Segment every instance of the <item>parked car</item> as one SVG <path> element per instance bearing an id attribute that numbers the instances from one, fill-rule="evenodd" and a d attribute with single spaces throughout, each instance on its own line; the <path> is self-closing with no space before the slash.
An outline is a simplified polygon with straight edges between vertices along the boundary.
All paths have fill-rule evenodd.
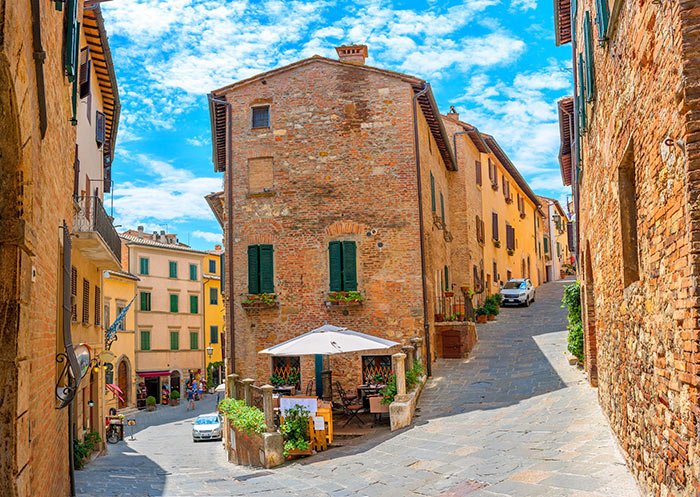
<path id="1" fill-rule="evenodd" d="M 192 433 L 193 439 L 195 442 L 201 440 L 222 440 L 222 421 L 219 415 L 215 413 L 205 414 L 198 416 L 198 417 L 193 424 Z"/>
<path id="2" fill-rule="evenodd" d="M 511 279 L 504 284 L 500 292 L 503 300 L 501 305 L 511 304 L 528 306 L 535 301 L 535 287 L 529 279 Z"/>

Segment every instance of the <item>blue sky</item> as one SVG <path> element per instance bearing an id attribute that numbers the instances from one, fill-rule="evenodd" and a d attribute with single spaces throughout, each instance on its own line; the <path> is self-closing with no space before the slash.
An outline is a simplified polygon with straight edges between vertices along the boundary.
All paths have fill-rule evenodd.
<path id="1" fill-rule="evenodd" d="M 227 84 L 314 54 L 336 58 L 334 46 L 362 42 L 370 46 L 367 64 L 412 74 L 430 81 L 443 114 L 454 104 L 462 119 L 495 137 L 536 192 L 563 200 L 566 190 L 561 183 L 557 159 L 559 139 L 555 101 L 571 93 L 570 46 L 555 48 L 551 0 L 427 0 L 401 1 L 363 0 L 351 2 L 336 0 L 288 1 L 272 0 L 117 0 L 102 5 L 119 84 L 122 111 L 113 171 L 115 220 L 124 229 L 144 225 L 147 230 L 162 230 L 178 233 L 180 240 L 202 250 L 221 242 L 221 231 L 202 196 L 222 188 L 222 175 L 213 171 L 206 93 Z"/>

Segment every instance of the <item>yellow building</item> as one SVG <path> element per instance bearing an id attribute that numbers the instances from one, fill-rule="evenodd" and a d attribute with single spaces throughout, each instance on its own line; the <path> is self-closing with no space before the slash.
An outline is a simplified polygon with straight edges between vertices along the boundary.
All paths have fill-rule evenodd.
<path id="1" fill-rule="evenodd" d="M 544 207 L 545 216 L 544 220 L 543 239 L 543 246 L 547 281 L 551 281 L 563 278 L 562 272 L 566 272 L 566 266 L 572 263 L 572 255 L 569 249 L 569 219 L 559 202 L 555 199 L 539 196 L 540 200 Z"/>
<path id="2" fill-rule="evenodd" d="M 105 373 L 113 356 L 105 348 L 102 296 L 104 292 L 103 275 L 104 270 L 120 271 L 121 247 L 119 237 L 103 205 L 104 193 L 111 190 L 111 161 L 113 156 L 119 113 L 117 85 L 100 7 L 83 11 L 81 26 L 79 52 L 74 90 L 73 122 L 76 126 L 76 135 L 73 190 L 74 212 L 71 234 L 71 339 L 79 359 L 89 366 L 81 381 L 74 402 L 73 428 L 75 437 L 81 439 L 88 433 L 96 431 L 104 441 Z M 64 384 L 66 378 L 61 378 L 58 384 Z M 63 343 L 59 343 L 59 350 L 63 349 Z"/>
<path id="3" fill-rule="evenodd" d="M 482 172 L 481 176 L 482 214 L 479 238 L 483 248 L 484 274 L 484 282 L 489 294 L 497 293 L 505 282 L 512 278 L 530 278 L 534 285 L 540 284 L 537 277 L 538 239 L 538 221 L 541 217 L 539 200 L 492 136 L 481 134 L 489 149 L 489 153 L 482 153 L 481 162 Z"/>
<path id="4" fill-rule="evenodd" d="M 222 383 L 224 375 L 222 348 L 223 343 L 225 318 L 224 302 L 221 293 L 221 269 L 224 251 L 220 245 L 216 245 L 215 249 L 207 252 L 204 258 L 203 273 L 203 306 L 204 332 L 207 357 L 207 368 L 214 386 Z"/>
<path id="5" fill-rule="evenodd" d="M 131 303 L 123 319 L 116 327 L 116 339 L 111 343 L 110 348 L 115 357 L 105 371 L 105 385 L 116 385 L 122 393 L 121 400 L 109 386 L 106 390 L 105 413 L 109 412 L 110 408 L 121 409 L 128 407 L 135 407 L 135 400 L 136 396 L 134 379 L 135 351 L 135 312 L 136 302 L 132 301 L 136 295 L 136 286 L 139 278 L 125 271 L 106 271 L 104 277 L 104 289 L 103 306 L 104 326 L 107 330 L 127 306 Z"/>

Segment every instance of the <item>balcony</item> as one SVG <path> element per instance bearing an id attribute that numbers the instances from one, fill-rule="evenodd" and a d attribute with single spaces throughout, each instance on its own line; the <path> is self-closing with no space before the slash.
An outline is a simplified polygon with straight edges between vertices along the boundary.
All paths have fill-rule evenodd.
<path id="1" fill-rule="evenodd" d="M 72 228 L 73 239 L 72 244 L 88 259 L 93 261 L 100 269 L 121 270 L 121 242 L 118 234 L 112 223 L 112 218 L 108 216 L 99 197 L 86 195 L 75 197 L 75 210 Z"/>

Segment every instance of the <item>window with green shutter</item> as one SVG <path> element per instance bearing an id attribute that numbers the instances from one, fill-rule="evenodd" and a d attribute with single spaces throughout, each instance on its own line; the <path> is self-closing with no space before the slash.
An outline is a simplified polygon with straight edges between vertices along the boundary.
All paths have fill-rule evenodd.
<path id="1" fill-rule="evenodd" d="M 441 213 L 441 217 L 443 225 L 444 227 L 445 225 L 445 217 L 444 200 L 442 192 L 440 192 L 440 199 Z"/>
<path id="2" fill-rule="evenodd" d="M 225 293 L 225 269 L 224 265 L 225 263 L 225 254 L 221 254 L 220 259 L 220 266 L 221 270 L 220 279 L 220 290 L 223 296 Z"/>
<path id="3" fill-rule="evenodd" d="M 197 265 L 195 264 L 190 264 L 189 266 L 190 280 L 192 281 L 196 281 L 197 279 Z"/>
<path id="4" fill-rule="evenodd" d="M 431 171 L 430 176 L 431 200 L 431 204 L 432 212 L 436 212 L 436 204 L 435 187 L 435 183 L 433 175 Z"/>
<path id="5" fill-rule="evenodd" d="M 217 344 L 219 341 L 219 335 L 218 326 L 214 325 L 210 325 L 210 343 L 213 344 Z"/>
<path id="6" fill-rule="evenodd" d="M 218 288 L 214 287 L 210 287 L 210 305 L 218 305 Z"/>
<path id="7" fill-rule="evenodd" d="M 583 27 L 586 75 L 586 97 L 589 102 L 595 98 L 594 64 L 593 56 L 592 33 L 591 21 L 590 16 L 590 12 L 586 10 L 584 17 L 584 23 Z"/>
<path id="8" fill-rule="evenodd" d="M 353 241 L 333 241 L 329 243 L 329 264 L 330 286 L 330 291 L 357 291 L 356 261 L 356 243 Z"/>
<path id="9" fill-rule="evenodd" d="M 141 256 L 140 261 L 140 274 L 143 275 L 148 275 L 149 273 L 149 259 Z"/>
<path id="10" fill-rule="evenodd" d="M 179 331 L 171 331 L 170 334 L 170 349 L 173 350 L 179 350 Z"/>
<path id="11" fill-rule="evenodd" d="M 444 280 L 445 290 L 450 290 L 449 279 L 449 270 L 447 266 L 445 264 L 444 269 Z"/>
<path id="12" fill-rule="evenodd" d="M 151 309 L 151 293 L 149 292 L 140 292 L 140 310 L 143 311 L 150 311 Z"/>
<path id="13" fill-rule="evenodd" d="M 577 0 L 572 0 L 571 3 L 571 18 L 570 16 L 571 22 L 571 28 L 572 40 L 576 40 L 576 26 L 577 4 Z"/>
<path id="14" fill-rule="evenodd" d="M 170 294 L 170 312 L 177 313 L 178 311 L 178 295 L 176 294 Z"/>
<path id="15" fill-rule="evenodd" d="M 196 295 L 190 295 L 190 313 L 195 314 L 198 312 L 198 296 Z"/>
<path id="16" fill-rule="evenodd" d="M 252 294 L 269 293 L 274 293 L 274 259 L 273 246 L 268 244 L 262 245 L 253 245 L 248 247 L 248 293 Z"/>
<path id="17" fill-rule="evenodd" d="M 209 260 L 208 262 L 209 270 L 208 268 L 210 274 L 216 274 L 216 261 L 214 260 Z"/>
<path id="18" fill-rule="evenodd" d="M 78 20 L 78 0 L 67 0 L 66 4 L 65 19 L 64 25 L 65 29 L 64 34 L 64 68 L 69 82 L 73 82 L 77 76 L 77 71 L 80 35 Z"/>
<path id="19" fill-rule="evenodd" d="M 609 21 L 609 10 L 607 0 L 596 0 L 596 21 L 598 28 L 598 41 L 602 46 L 607 39 L 607 33 Z"/>
<path id="20" fill-rule="evenodd" d="M 175 261 L 170 261 L 169 264 L 169 277 L 172 278 L 177 278 L 177 262 Z"/>
<path id="21" fill-rule="evenodd" d="M 141 330 L 140 335 L 140 350 L 146 351 L 150 350 L 150 331 Z"/>
<path id="22" fill-rule="evenodd" d="M 585 85 L 584 64 L 583 55 L 579 53 L 578 66 L 578 94 L 576 99 L 577 103 L 577 109 L 579 117 L 578 121 L 579 127 L 579 134 L 583 134 L 587 128 L 586 115 Z"/>
<path id="23" fill-rule="evenodd" d="M 190 332 L 190 349 L 195 350 L 199 348 L 198 345 L 198 332 Z"/>

